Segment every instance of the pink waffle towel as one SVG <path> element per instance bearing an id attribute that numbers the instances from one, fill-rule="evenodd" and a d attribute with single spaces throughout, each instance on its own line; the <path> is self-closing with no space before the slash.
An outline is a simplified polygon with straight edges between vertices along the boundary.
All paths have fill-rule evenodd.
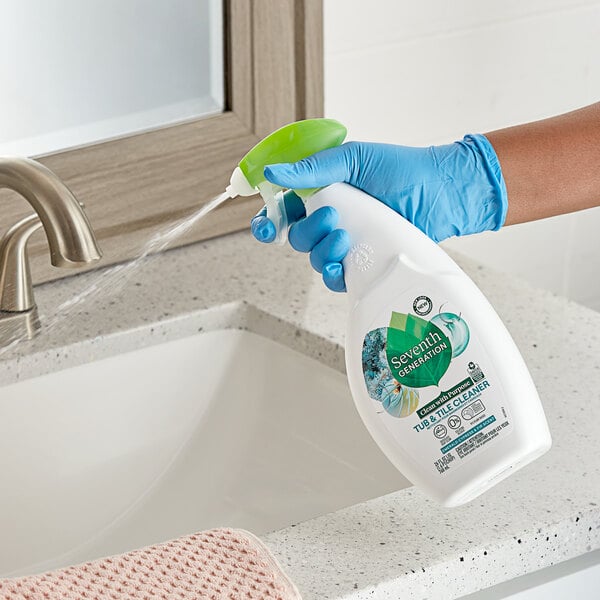
<path id="1" fill-rule="evenodd" d="M 299 592 L 265 545 L 254 535 L 244 530 L 220 528 L 206 531 L 120 555 L 35 575 L 9 579 L 0 579 L 0 597 L 4 600 L 218 600 L 224 599 L 239 600 L 301 600 Z"/>

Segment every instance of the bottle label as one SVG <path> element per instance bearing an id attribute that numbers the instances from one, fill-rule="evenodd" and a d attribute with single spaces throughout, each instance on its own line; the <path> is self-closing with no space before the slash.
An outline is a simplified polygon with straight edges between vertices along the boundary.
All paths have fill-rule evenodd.
<path id="1" fill-rule="evenodd" d="M 469 317 L 449 301 L 422 290 L 411 289 L 397 301 L 398 310 L 382 315 L 385 325 L 380 322 L 364 336 L 362 354 L 362 366 L 367 393 L 373 401 L 373 407 L 398 444 L 411 450 L 411 454 L 438 476 L 457 469 L 475 455 L 484 451 L 512 430 L 512 424 L 502 387 L 484 348 L 469 327 Z"/>

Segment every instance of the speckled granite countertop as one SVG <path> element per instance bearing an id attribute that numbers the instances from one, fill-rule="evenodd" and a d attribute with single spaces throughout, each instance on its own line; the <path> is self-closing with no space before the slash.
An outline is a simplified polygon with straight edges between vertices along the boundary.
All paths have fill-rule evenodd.
<path id="1" fill-rule="evenodd" d="M 263 536 L 307 600 L 331 598 L 388 598 L 440 600 L 452 599 L 595 549 L 600 546 L 600 314 L 546 292 L 536 290 L 516 278 L 489 271 L 461 257 L 455 258 L 486 294 L 507 325 L 528 364 L 543 401 L 555 442 L 551 451 L 468 506 L 443 510 L 412 487 Z M 126 268 L 99 276 L 97 272 L 37 287 L 36 295 L 45 329 L 36 340 L 0 351 L 0 385 L 199 331 L 227 327 L 248 329 L 278 341 L 343 371 L 343 338 L 347 312 L 346 297 L 327 292 L 306 264 L 306 258 L 284 248 L 259 246 L 244 232 L 149 258 L 139 269 Z M 69 302 L 83 292 L 85 302 Z"/>

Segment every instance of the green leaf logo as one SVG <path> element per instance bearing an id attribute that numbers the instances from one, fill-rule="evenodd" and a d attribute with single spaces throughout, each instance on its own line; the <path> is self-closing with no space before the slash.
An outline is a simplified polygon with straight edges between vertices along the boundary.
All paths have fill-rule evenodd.
<path id="1" fill-rule="evenodd" d="M 389 367 L 395 379 L 404 385 L 414 388 L 425 387 L 431 385 L 438 385 L 440 380 L 447 370 L 452 357 L 452 348 L 448 338 L 439 327 L 430 322 L 410 314 L 397 313 L 393 312 L 387 332 L 386 354 Z"/>

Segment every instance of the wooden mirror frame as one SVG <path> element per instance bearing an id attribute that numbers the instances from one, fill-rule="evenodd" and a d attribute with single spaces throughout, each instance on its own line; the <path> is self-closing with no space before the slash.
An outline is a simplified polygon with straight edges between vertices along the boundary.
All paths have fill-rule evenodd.
<path id="1" fill-rule="evenodd" d="M 222 191 L 239 159 L 264 135 L 286 123 L 299 119 L 323 116 L 323 69 L 322 0 L 225 0 L 226 59 L 227 103 L 225 112 L 214 116 L 40 157 L 41 162 L 57 173 L 85 206 L 104 254 L 102 261 L 89 267 L 95 268 L 134 258 L 155 230 L 184 216 Z M 250 216 L 260 207 L 259 199 L 252 197 L 227 202 L 184 236 L 174 241 L 173 247 L 247 228 Z M 35 234 L 29 249 L 35 283 L 59 278 L 76 272 L 53 268 L 49 263 L 47 243 L 43 232 Z M 12 192 L 3 189 L 0 193 L 1 225 L 4 230 L 31 211 L 29 206 Z"/>

